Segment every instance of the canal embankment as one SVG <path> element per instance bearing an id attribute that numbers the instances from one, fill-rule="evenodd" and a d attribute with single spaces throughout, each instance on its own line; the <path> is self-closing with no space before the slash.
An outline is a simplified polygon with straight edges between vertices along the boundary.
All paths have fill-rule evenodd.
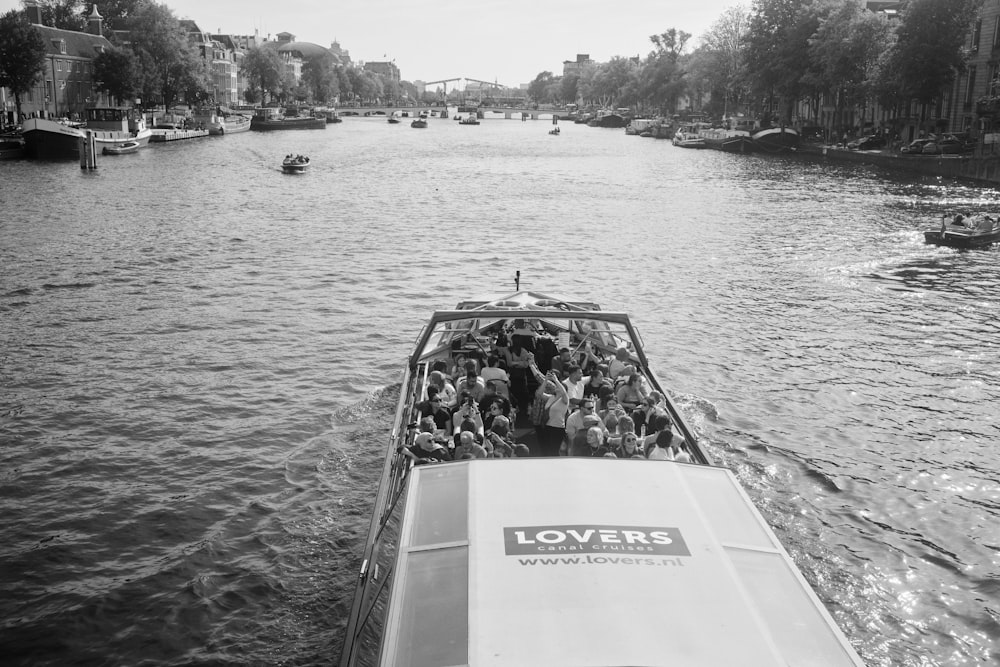
<path id="1" fill-rule="evenodd" d="M 796 150 L 796 154 L 808 159 L 833 163 L 838 162 L 870 165 L 888 169 L 936 177 L 971 181 L 983 185 L 1000 186 L 1000 154 L 942 155 L 910 155 L 888 150 L 860 151 L 831 146 L 813 145 L 800 145 Z"/>

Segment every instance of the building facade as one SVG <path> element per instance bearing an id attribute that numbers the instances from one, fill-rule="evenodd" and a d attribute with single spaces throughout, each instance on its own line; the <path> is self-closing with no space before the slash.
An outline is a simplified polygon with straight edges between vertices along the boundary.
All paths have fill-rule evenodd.
<path id="1" fill-rule="evenodd" d="M 113 46 L 103 34 L 103 20 L 95 7 L 88 20 L 87 32 L 63 30 L 42 25 L 41 9 L 35 2 L 27 2 L 25 8 L 29 21 L 40 34 L 46 49 L 44 71 L 35 87 L 22 97 L 22 113 L 27 116 L 79 119 L 84 118 L 84 111 L 88 106 L 107 105 L 109 101 L 106 95 L 95 90 L 93 75 L 93 61 L 96 56 Z M 14 96 L 6 90 L 3 95 L 4 110 L 7 120 L 14 121 Z"/>

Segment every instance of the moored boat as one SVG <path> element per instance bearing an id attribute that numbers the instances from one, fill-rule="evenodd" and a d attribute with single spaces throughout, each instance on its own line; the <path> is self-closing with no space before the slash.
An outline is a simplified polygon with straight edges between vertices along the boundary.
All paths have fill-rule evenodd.
<path id="1" fill-rule="evenodd" d="M 229 113 L 220 108 L 212 109 L 196 109 L 192 116 L 195 127 L 206 129 L 211 136 L 220 136 L 248 131 L 251 125 L 251 119 L 247 116 L 235 113 Z"/>
<path id="2" fill-rule="evenodd" d="M 610 128 L 625 128 L 629 123 L 629 118 L 623 114 L 608 110 L 600 110 L 594 117 L 587 121 L 587 125 L 591 127 Z"/>
<path id="3" fill-rule="evenodd" d="M 104 146 L 101 152 L 105 155 L 121 155 L 134 153 L 138 151 L 141 146 L 141 144 L 136 141 L 127 141 L 111 146 Z"/>
<path id="4" fill-rule="evenodd" d="M 326 118 L 318 118 L 312 115 L 299 115 L 298 111 L 290 108 L 285 110 L 265 108 L 257 110 L 251 120 L 250 129 L 258 131 L 302 130 L 325 129 L 327 124 Z"/>
<path id="5" fill-rule="evenodd" d="M 152 130 L 147 128 L 143 116 L 138 110 L 122 107 L 95 107 L 86 109 L 86 122 L 83 126 L 38 118 L 27 119 L 22 123 L 26 157 L 47 159 L 79 158 L 81 140 L 86 137 L 88 131 L 94 136 L 96 149 L 101 150 L 106 146 L 115 146 L 131 140 L 145 146 L 153 135 Z"/>
<path id="6" fill-rule="evenodd" d="M 800 137 L 797 131 L 791 128 L 782 126 L 757 130 L 752 136 L 753 143 L 755 148 L 763 152 L 774 153 L 781 153 L 793 150 L 798 146 Z"/>
<path id="7" fill-rule="evenodd" d="M 755 147 L 752 139 L 752 135 L 756 128 L 756 122 L 752 119 L 740 116 L 724 118 L 720 127 L 704 129 L 699 133 L 704 139 L 708 148 L 736 153 L 747 153 L 754 152 Z"/>
<path id="8" fill-rule="evenodd" d="M 0 138 L 0 160 L 9 159 L 21 159 L 24 155 L 24 143 L 20 135 L 2 135 Z"/>
<path id="9" fill-rule="evenodd" d="M 602 311 L 596 303 L 561 299 L 519 289 L 510 295 L 465 301 L 453 309 L 435 312 L 420 334 L 402 373 L 400 392 L 347 625 L 340 666 L 381 665 L 687 665 L 790 665 L 859 666 L 863 664 L 729 469 L 716 466 L 652 370 L 634 325 L 626 313 Z M 437 402 L 427 402 L 432 371 L 443 366 L 449 370 L 460 354 L 471 359 L 511 349 L 518 360 L 522 350 L 534 349 L 541 365 L 556 346 L 635 367 L 641 382 L 662 396 L 661 408 L 675 440 L 683 440 L 688 462 L 602 455 L 542 456 L 529 413 L 532 386 L 509 367 L 515 442 L 526 443 L 532 456 L 450 459 L 451 429 L 440 435 L 419 420 L 425 408 L 435 412 Z M 499 452 L 505 439 L 492 427 L 483 441 Z M 546 365 L 527 376 L 554 383 Z"/>
<path id="10" fill-rule="evenodd" d="M 310 159 L 306 156 L 289 154 L 282 160 L 282 170 L 286 173 L 304 173 L 310 165 Z"/>
<path id="11" fill-rule="evenodd" d="M 959 213 L 953 217 L 944 215 L 940 227 L 923 231 L 925 243 L 960 248 L 969 248 L 984 247 L 1000 242 L 1000 216 L 994 217 L 983 214 L 967 217 Z"/>
<path id="12" fill-rule="evenodd" d="M 672 140 L 673 145 L 685 148 L 706 148 L 707 144 L 702 132 L 709 127 L 707 123 L 696 122 L 682 124 L 676 131 Z"/>

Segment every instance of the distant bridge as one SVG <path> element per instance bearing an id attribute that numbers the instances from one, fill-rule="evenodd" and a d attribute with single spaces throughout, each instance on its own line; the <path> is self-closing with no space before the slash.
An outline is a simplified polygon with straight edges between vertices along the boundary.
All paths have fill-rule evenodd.
<path id="1" fill-rule="evenodd" d="M 497 105 L 470 106 L 456 105 L 450 105 L 447 107 L 450 117 L 463 117 L 475 112 L 483 112 L 483 119 L 498 118 L 501 113 L 505 119 L 537 120 L 541 119 L 550 120 L 554 118 L 558 120 L 569 120 L 570 111 L 553 109 L 538 109 L 525 106 L 509 107 Z M 425 105 L 401 106 L 374 105 L 361 107 L 337 107 L 338 115 L 345 116 L 350 115 L 382 117 L 395 113 L 406 113 L 410 117 L 415 117 L 422 111 L 427 111 L 439 113 L 446 107 Z M 456 108 L 461 110 L 454 112 Z"/>

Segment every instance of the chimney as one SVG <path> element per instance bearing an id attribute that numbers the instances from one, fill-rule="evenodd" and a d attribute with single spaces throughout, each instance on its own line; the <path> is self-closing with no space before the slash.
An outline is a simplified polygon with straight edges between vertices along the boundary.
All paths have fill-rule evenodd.
<path id="1" fill-rule="evenodd" d="M 42 8 L 33 0 L 27 0 L 24 4 L 28 22 L 35 25 L 43 25 L 42 16 Z"/>
<path id="2" fill-rule="evenodd" d="M 92 12 L 88 18 L 88 23 L 87 32 L 97 36 L 102 36 L 103 32 L 102 26 L 103 20 L 102 16 L 99 13 L 95 4 L 92 8 Z"/>

